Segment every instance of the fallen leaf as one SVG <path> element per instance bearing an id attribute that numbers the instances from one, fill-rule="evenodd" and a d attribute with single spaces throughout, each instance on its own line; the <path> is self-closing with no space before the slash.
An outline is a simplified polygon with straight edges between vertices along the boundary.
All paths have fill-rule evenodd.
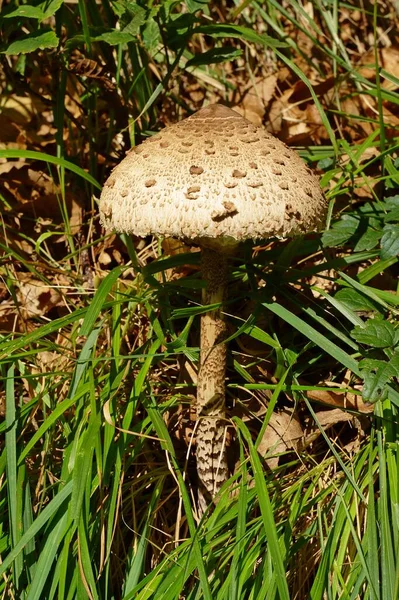
<path id="1" fill-rule="evenodd" d="M 364 403 L 361 394 L 356 394 L 344 392 L 339 392 L 323 390 L 312 390 L 307 392 L 307 396 L 310 400 L 314 400 L 318 402 L 332 406 L 338 407 L 344 411 L 347 409 L 354 410 L 363 413 L 371 413 L 375 410 L 373 405 Z"/>
<path id="2" fill-rule="evenodd" d="M 327 132 L 323 124 L 319 113 L 308 88 L 302 81 L 298 81 L 292 88 L 286 90 L 280 97 L 273 101 L 268 116 L 268 128 L 274 135 L 278 134 L 283 141 L 294 144 L 305 143 L 311 141 L 319 143 L 320 141 L 328 138 Z M 334 79 L 331 77 L 321 82 L 313 85 L 314 92 L 320 97 L 328 93 L 334 87 Z"/>
<path id="3" fill-rule="evenodd" d="M 22 212 L 24 216 L 30 216 L 36 219 L 51 219 L 54 224 L 62 223 L 64 218 L 61 208 L 62 196 L 60 187 L 51 176 L 41 170 L 32 168 L 21 161 L 10 161 L 10 168 L 0 163 L 0 172 L 4 169 L 8 176 L 2 183 L 4 193 L 9 201 L 16 203 L 15 210 Z M 69 226 L 71 233 L 76 234 L 82 225 L 83 211 L 83 204 L 76 194 L 66 187 L 64 200 L 69 219 Z M 62 231 L 57 241 L 63 241 Z"/>
<path id="4" fill-rule="evenodd" d="M 25 125 L 32 120 L 34 116 L 45 108 L 45 105 L 41 103 L 37 104 L 30 95 L 24 96 L 18 96 L 14 94 L 4 98 L 1 109 L 3 117 L 16 124 L 21 125 Z"/>
<path id="5" fill-rule="evenodd" d="M 316 414 L 318 422 L 323 429 L 326 430 L 331 427 L 332 427 L 339 423 L 353 421 L 353 415 L 339 409 L 332 409 L 330 410 L 318 411 Z"/>
<path id="6" fill-rule="evenodd" d="M 303 439 L 304 435 L 301 425 L 295 412 L 285 410 L 278 412 L 273 412 L 265 432 L 258 447 L 258 451 L 261 456 L 267 457 L 266 462 L 271 469 L 278 467 L 279 457 L 277 455 L 283 452 L 297 449 Z"/>
<path id="7" fill-rule="evenodd" d="M 1 159 L 0 162 L 0 175 L 4 175 L 8 173 L 13 169 L 20 169 L 27 166 L 25 160 L 21 159 L 17 160 L 13 160 Z"/>
<path id="8" fill-rule="evenodd" d="M 235 110 L 241 114 L 250 121 L 256 125 L 262 125 L 266 108 L 273 97 L 277 86 L 277 76 L 273 74 L 263 78 L 257 78 L 254 83 L 251 81 L 244 91 L 244 95 L 240 106 L 235 107 Z"/>
<path id="9" fill-rule="evenodd" d="M 378 51 L 378 68 L 387 72 L 397 79 L 399 78 L 399 48 L 392 45 L 392 46 L 380 48 Z M 375 80 L 376 74 L 376 64 L 374 50 L 374 48 L 362 56 L 360 63 L 361 65 L 358 71 L 360 75 L 369 80 Z M 386 78 L 382 74 L 382 87 L 389 90 L 394 90 L 399 87 L 398 83 Z"/>
<path id="10" fill-rule="evenodd" d="M 16 317 L 16 313 L 15 306 L 14 302 L 10 301 L 4 301 L 0 303 L 0 332 L 9 332 L 15 330 Z"/>
<path id="11" fill-rule="evenodd" d="M 30 273 L 24 273 L 17 273 L 18 281 L 18 287 L 17 296 L 22 317 L 27 320 L 34 317 L 43 316 L 56 306 L 62 304 L 62 294 L 56 289 L 47 285 L 42 281 L 33 277 Z"/>

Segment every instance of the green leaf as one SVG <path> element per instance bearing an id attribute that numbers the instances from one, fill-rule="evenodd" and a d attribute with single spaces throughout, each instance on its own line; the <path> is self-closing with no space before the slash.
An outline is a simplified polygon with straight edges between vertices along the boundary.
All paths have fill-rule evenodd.
<path id="1" fill-rule="evenodd" d="M 392 222 L 399 222 L 399 207 L 395 207 L 397 208 L 392 209 L 389 213 L 384 216 L 384 221 L 385 223 Z"/>
<path id="2" fill-rule="evenodd" d="M 367 312 L 376 311 L 377 309 L 371 300 L 356 290 L 348 288 L 340 289 L 335 295 L 335 299 L 336 298 L 346 306 L 354 311 L 362 312 L 366 311 Z"/>
<path id="3" fill-rule="evenodd" d="M 190 13 L 193 13 L 199 10 L 203 10 L 206 9 L 209 3 L 209 0 L 186 0 L 185 4 L 186 4 L 187 8 Z"/>
<path id="4" fill-rule="evenodd" d="M 385 361 L 373 359 L 364 359 L 359 364 L 364 381 L 362 393 L 364 401 L 375 402 L 383 396 L 386 392 L 386 384 L 390 382 L 392 378 L 399 375 L 399 360 L 387 362 Z"/>
<path id="5" fill-rule="evenodd" d="M 71 517 L 74 521 L 76 526 L 78 526 L 81 514 L 86 489 L 87 481 L 90 477 L 92 466 L 92 462 L 95 445 L 95 439 L 101 427 L 101 413 L 92 418 L 89 426 L 83 435 L 83 439 L 75 460 L 72 472 L 72 477 L 73 485 L 69 509 Z"/>
<path id="6" fill-rule="evenodd" d="M 215 48 L 206 52 L 196 55 L 191 59 L 187 62 L 186 67 L 193 66 L 214 64 L 226 61 L 233 60 L 238 57 L 242 55 L 242 50 L 234 48 L 229 46 L 230 47 Z"/>
<path id="7" fill-rule="evenodd" d="M 21 500 L 18 491 L 17 446 L 18 424 L 18 420 L 16 408 L 15 369 L 15 365 L 13 362 L 6 371 L 6 383 L 5 387 L 6 397 L 6 424 L 5 445 L 7 465 L 7 476 L 8 508 L 9 506 L 8 518 L 11 534 L 12 545 L 16 546 L 20 540 L 22 531 L 20 521 Z M 18 588 L 19 586 L 19 578 L 23 570 L 23 565 L 22 556 L 18 558 L 14 565 L 14 574 Z"/>
<path id="8" fill-rule="evenodd" d="M 246 334 L 256 340 L 275 349 L 281 349 L 280 344 L 266 332 L 257 326 L 253 325 L 253 317 L 251 316 L 245 321 L 243 321 L 237 317 L 231 316 L 230 318 L 237 321 L 241 323 L 241 324 L 237 331 L 228 338 L 229 341 L 236 338 L 242 334 Z"/>
<path id="9" fill-rule="evenodd" d="M 107 298 L 114 284 L 123 271 L 123 267 L 116 267 L 103 279 L 91 303 L 81 327 L 80 334 L 82 336 L 87 336 L 91 333 L 97 318 L 100 313 Z"/>
<path id="10" fill-rule="evenodd" d="M 358 240 L 354 248 L 355 252 L 361 252 L 367 250 L 371 250 L 377 246 L 382 234 L 381 230 L 376 230 L 369 227 L 366 231 Z"/>
<path id="11" fill-rule="evenodd" d="M 134 36 L 138 34 L 140 27 L 146 23 L 146 13 L 145 9 L 133 2 L 124 0 L 123 4 L 125 5 L 125 11 L 121 18 L 121 31 L 129 33 Z"/>
<path id="12" fill-rule="evenodd" d="M 44 19 L 44 14 L 40 7 L 40 5 L 38 6 L 23 5 L 18 7 L 14 10 L 8 13 L 2 14 L 3 18 L 12 18 L 19 17 L 32 18 L 42 20 Z"/>
<path id="13" fill-rule="evenodd" d="M 127 569 L 124 587 L 124 596 L 131 592 L 139 582 L 143 574 L 145 563 L 146 551 L 149 541 L 148 531 L 156 514 L 156 505 L 161 493 L 163 478 L 158 481 L 152 494 L 146 511 L 147 513 L 138 543 L 132 550 L 132 557 Z"/>
<path id="14" fill-rule="evenodd" d="M 22 550 L 50 520 L 51 518 L 58 510 L 71 493 L 72 489 L 72 482 L 69 482 L 62 487 L 61 487 L 57 494 L 46 506 L 40 513 L 33 523 L 24 534 L 17 545 L 12 550 L 5 558 L 0 566 L 0 577 L 4 574 Z M 63 517 L 60 518 L 64 521 Z"/>
<path id="15" fill-rule="evenodd" d="M 194 33 L 193 28 L 194 24 L 198 22 L 198 18 L 194 14 L 187 13 L 183 14 L 171 14 L 169 22 L 166 24 L 167 42 L 170 47 L 177 51 L 181 46 L 183 38 L 193 34 Z"/>
<path id="16" fill-rule="evenodd" d="M 41 549 L 39 557 L 36 564 L 35 574 L 29 589 L 29 600 L 40 600 L 44 598 L 43 590 L 49 575 L 53 568 L 54 561 L 57 560 L 59 546 L 68 528 L 67 519 L 67 513 L 64 513 L 59 520 L 55 522 L 51 528 L 44 545 Z"/>
<path id="17" fill-rule="evenodd" d="M 395 257 L 399 255 L 399 225 L 386 225 L 383 230 L 383 235 L 381 239 L 381 257 L 383 260 Z"/>
<path id="18" fill-rule="evenodd" d="M 43 2 L 39 5 L 44 15 L 44 19 L 46 19 L 54 15 L 63 4 L 65 0 L 53 0 L 50 2 L 47 1 Z"/>
<path id="19" fill-rule="evenodd" d="M 44 20 L 54 15 L 64 2 L 64 0 L 53 0 L 50 2 L 46 1 L 34 6 L 28 4 L 22 5 L 11 11 L 7 13 L 2 14 L 3 18 L 9 18 L 20 17 L 31 18 L 36 19 L 40 21 Z"/>
<path id="20" fill-rule="evenodd" d="M 389 208 L 387 209 L 393 210 L 397 208 L 399 208 L 399 195 L 394 195 L 396 196 L 392 196 L 386 199 L 386 206 Z"/>
<path id="21" fill-rule="evenodd" d="M 354 235 L 358 228 L 360 223 L 359 219 L 349 215 L 344 215 L 341 220 L 333 224 L 332 228 L 322 234 L 322 242 L 325 247 L 334 247 L 339 246 L 345 243 Z"/>
<path id="22" fill-rule="evenodd" d="M 161 36 L 160 30 L 157 22 L 153 19 L 149 19 L 142 33 L 143 41 L 146 48 L 150 53 L 155 50 L 160 40 Z"/>
<path id="23" fill-rule="evenodd" d="M 336 164 L 336 160 L 335 157 L 331 157 L 329 156 L 318 161 L 317 166 L 317 168 L 322 170 L 325 171 L 329 171 L 330 169 L 334 169 Z"/>
<path id="24" fill-rule="evenodd" d="M 127 32 L 122 32 L 118 30 L 114 30 L 112 31 L 106 32 L 94 38 L 93 37 L 94 41 L 103 41 L 111 45 L 116 45 L 130 42 L 135 40 L 135 36 Z"/>
<path id="25" fill-rule="evenodd" d="M 399 353 L 394 353 L 393 357 L 389 361 L 389 362 L 377 359 L 369 358 L 362 359 L 359 364 L 361 371 L 368 372 L 377 371 L 381 366 L 388 367 L 387 373 L 389 373 L 389 377 L 399 377 Z"/>
<path id="26" fill-rule="evenodd" d="M 117 17 L 122 17 L 126 9 L 125 7 L 125 3 L 120 1 L 112 1 L 111 4 L 112 9 Z"/>
<path id="27" fill-rule="evenodd" d="M 399 378 L 399 352 L 395 352 L 391 359 L 390 358 L 389 364 L 395 371 L 395 376 Z"/>
<path id="28" fill-rule="evenodd" d="M 30 53 L 40 49 L 56 48 L 58 46 L 59 40 L 54 31 L 50 30 L 44 31 L 42 28 L 41 30 L 31 33 L 20 39 L 13 42 L 6 47 L 6 49 L 1 51 L 3 53 L 7 55 L 14 55 Z"/>
<path id="29" fill-rule="evenodd" d="M 387 348 L 393 346 L 395 341 L 395 330 L 392 324 L 387 321 L 382 321 L 375 319 L 370 319 L 365 323 L 365 327 L 356 326 L 352 331 L 352 336 L 357 342 L 378 348 Z"/>
<path id="30" fill-rule="evenodd" d="M 173 256 L 165 258 L 159 259 L 143 267 L 142 272 L 144 279 L 145 279 L 151 275 L 174 268 L 183 266 L 184 265 L 198 265 L 200 262 L 200 252 L 196 253 L 187 253 L 177 254 Z"/>
<path id="31" fill-rule="evenodd" d="M 194 519 L 190 499 L 185 482 L 176 462 L 174 447 L 165 423 L 153 398 L 151 398 L 151 405 L 148 401 L 146 408 L 162 446 L 163 450 L 167 451 L 174 467 L 175 474 L 177 477 L 183 504 L 185 509 L 187 522 L 192 542 L 192 550 L 197 564 L 199 579 L 201 583 L 202 591 L 202 597 L 206 600 L 211 600 L 212 598 L 204 562 L 203 548 L 199 538 L 197 528 Z M 163 597 L 175 597 L 171 595 Z"/>

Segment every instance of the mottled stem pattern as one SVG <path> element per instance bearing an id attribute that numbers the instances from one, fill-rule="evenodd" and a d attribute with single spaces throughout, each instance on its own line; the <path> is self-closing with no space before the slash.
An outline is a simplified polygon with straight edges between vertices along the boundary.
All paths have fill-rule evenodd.
<path id="1" fill-rule="evenodd" d="M 225 408 L 226 344 L 222 343 L 227 336 L 227 329 L 221 306 L 201 316 L 200 364 L 197 393 L 197 414 L 199 422 L 197 428 L 197 469 L 200 482 L 199 493 L 199 505 L 202 512 L 217 493 L 222 485 L 228 479 L 228 470 L 225 445 L 225 433 L 226 429 Z M 202 249 L 202 274 L 206 284 L 202 297 L 204 305 L 223 303 L 226 294 L 227 280 L 227 258 L 222 253 L 209 249 Z"/>

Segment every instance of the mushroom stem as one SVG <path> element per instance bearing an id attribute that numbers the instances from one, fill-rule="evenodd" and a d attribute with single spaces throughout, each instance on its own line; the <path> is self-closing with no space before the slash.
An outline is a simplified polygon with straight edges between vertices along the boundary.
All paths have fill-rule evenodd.
<path id="1" fill-rule="evenodd" d="M 209 502 L 217 493 L 222 485 L 228 479 L 228 470 L 225 445 L 225 384 L 226 362 L 226 344 L 222 342 L 227 338 L 227 327 L 222 312 L 222 305 L 225 298 L 227 285 L 227 257 L 221 252 L 205 248 L 202 252 L 202 274 L 206 284 L 202 294 L 202 300 L 205 305 L 220 303 L 221 306 L 202 315 L 201 320 L 200 363 L 197 392 L 197 414 L 199 421 L 197 429 L 197 470 L 200 481 L 199 496 L 200 509 L 204 509 Z"/>

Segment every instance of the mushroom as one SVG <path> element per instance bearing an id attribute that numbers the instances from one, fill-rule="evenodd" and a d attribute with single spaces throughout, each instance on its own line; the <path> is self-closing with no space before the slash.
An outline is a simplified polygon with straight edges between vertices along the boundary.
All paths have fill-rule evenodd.
<path id="1" fill-rule="evenodd" d="M 150 234 L 175 237 L 197 245 L 202 249 L 202 275 L 205 282 L 202 299 L 204 305 L 214 305 L 201 318 L 200 362 L 197 393 L 197 469 L 200 482 L 199 499 L 202 510 L 216 495 L 228 477 L 225 443 L 226 419 L 225 415 L 226 325 L 222 311 L 223 303 L 226 297 L 228 257 L 241 241 L 292 236 L 317 229 L 324 217 L 327 206 L 317 178 L 296 153 L 263 129 L 252 124 L 233 110 L 220 104 L 207 106 L 183 121 L 166 128 L 131 150 L 106 181 L 100 200 L 101 219 L 105 228 L 144 237 Z"/>

